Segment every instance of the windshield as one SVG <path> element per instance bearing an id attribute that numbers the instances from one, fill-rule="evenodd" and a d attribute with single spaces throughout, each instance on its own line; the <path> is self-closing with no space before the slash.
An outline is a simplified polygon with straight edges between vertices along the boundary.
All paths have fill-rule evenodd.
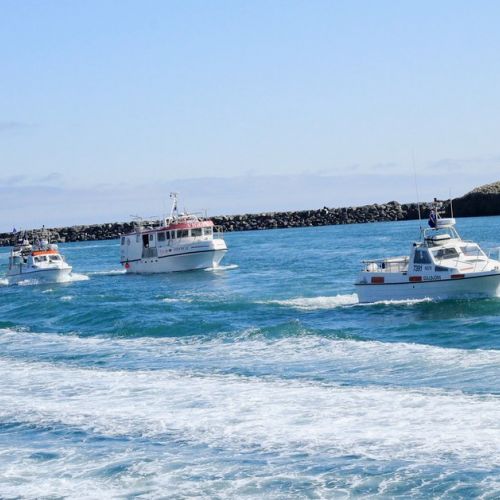
<path id="1" fill-rule="evenodd" d="M 456 248 L 452 247 L 450 248 L 440 248 L 432 251 L 432 253 L 435 259 L 438 260 L 454 259 L 459 257 L 459 254 Z"/>
<path id="2" fill-rule="evenodd" d="M 466 257 L 473 257 L 484 256 L 484 253 L 477 244 L 468 244 L 467 245 L 461 246 L 460 249 Z"/>

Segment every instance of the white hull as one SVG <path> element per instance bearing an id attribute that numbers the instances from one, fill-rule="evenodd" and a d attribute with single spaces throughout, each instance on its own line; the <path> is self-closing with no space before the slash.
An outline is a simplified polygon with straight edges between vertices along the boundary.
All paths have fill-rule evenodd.
<path id="1" fill-rule="evenodd" d="M 21 273 L 10 272 L 6 274 L 9 284 L 15 284 L 27 280 L 36 280 L 45 283 L 55 283 L 63 281 L 68 277 L 72 270 L 71 265 L 63 268 L 37 269 L 29 270 L 31 269 L 23 269 Z"/>
<path id="2" fill-rule="evenodd" d="M 216 249 L 201 251 L 181 252 L 165 255 L 164 257 L 148 258 L 132 261 L 125 263 L 125 268 L 128 273 L 162 273 L 203 269 L 217 267 L 228 249 Z"/>
<path id="3" fill-rule="evenodd" d="M 437 281 L 372 284 L 356 284 L 356 292 L 361 303 L 394 300 L 422 299 L 429 298 L 436 300 L 467 298 L 476 298 L 495 297 L 500 296 L 500 272 L 491 273 L 476 274 L 459 279 L 450 279 Z"/>

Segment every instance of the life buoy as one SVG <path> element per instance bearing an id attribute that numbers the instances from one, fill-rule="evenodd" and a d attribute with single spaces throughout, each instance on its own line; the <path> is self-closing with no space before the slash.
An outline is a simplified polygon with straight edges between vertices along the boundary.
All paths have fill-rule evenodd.
<path id="1" fill-rule="evenodd" d="M 129 269 L 130 265 L 127 261 L 125 264 L 125 268 L 128 269 Z"/>

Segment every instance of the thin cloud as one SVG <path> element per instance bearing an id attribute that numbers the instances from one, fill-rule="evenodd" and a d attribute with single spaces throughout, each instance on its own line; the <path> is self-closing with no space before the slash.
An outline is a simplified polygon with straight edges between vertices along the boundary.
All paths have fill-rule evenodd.
<path id="1" fill-rule="evenodd" d="M 475 172 L 479 168 L 483 173 L 488 172 L 498 172 L 500 165 L 500 156 L 496 155 L 495 156 L 483 157 L 455 158 L 444 158 L 430 163 L 426 170 L 442 173 L 457 172 L 469 172 L 472 168 Z"/>
<path id="2" fill-rule="evenodd" d="M 0 186 L 16 186 L 24 184 L 27 181 L 28 177 L 24 175 L 18 174 L 20 175 L 15 175 L 0 179 Z"/>
<path id="3" fill-rule="evenodd" d="M 0 132 L 7 132 L 20 130 L 32 127 L 32 124 L 27 122 L 18 121 L 12 120 L 0 120 Z"/>

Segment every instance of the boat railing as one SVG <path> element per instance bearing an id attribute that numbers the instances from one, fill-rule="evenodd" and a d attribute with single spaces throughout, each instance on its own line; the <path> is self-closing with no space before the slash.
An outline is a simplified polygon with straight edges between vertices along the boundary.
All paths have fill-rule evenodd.
<path id="1" fill-rule="evenodd" d="M 406 272 L 408 268 L 409 260 L 409 256 L 401 256 L 397 257 L 388 258 L 365 260 L 361 262 L 364 264 L 364 270 L 368 272 Z"/>
<path id="2" fill-rule="evenodd" d="M 500 247 L 495 247 L 497 248 L 493 248 L 489 249 L 488 254 L 488 258 L 491 259 L 495 260 L 500 261 Z"/>
<path id="3" fill-rule="evenodd" d="M 214 225 L 213 228 L 213 237 L 216 239 L 222 239 L 224 236 L 224 230 L 223 226 L 219 225 Z"/>

